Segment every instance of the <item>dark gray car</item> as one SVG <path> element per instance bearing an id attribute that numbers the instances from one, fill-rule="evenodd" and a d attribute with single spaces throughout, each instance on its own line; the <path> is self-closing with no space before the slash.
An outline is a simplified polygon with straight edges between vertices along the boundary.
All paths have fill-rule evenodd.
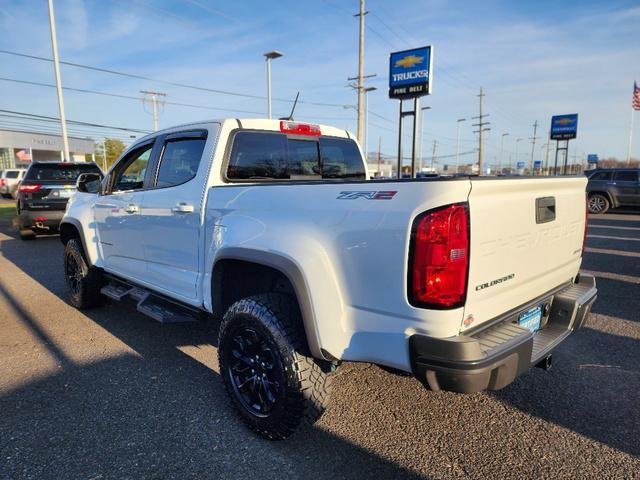
<path id="1" fill-rule="evenodd" d="M 594 171 L 588 178 L 587 192 L 588 196 L 588 208 L 590 213 L 595 214 L 603 214 L 610 208 L 615 208 L 625 206 L 632 206 L 640 207 L 640 169 L 624 168 L 617 169 L 599 169 Z"/>

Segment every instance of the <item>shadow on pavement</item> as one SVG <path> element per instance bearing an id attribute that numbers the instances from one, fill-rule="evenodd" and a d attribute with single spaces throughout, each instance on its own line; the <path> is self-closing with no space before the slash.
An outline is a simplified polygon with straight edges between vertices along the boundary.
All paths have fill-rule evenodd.
<path id="1" fill-rule="evenodd" d="M 135 352 L 80 365 L 66 358 L 19 303 L 0 285 L 0 294 L 8 301 L 15 313 L 49 350 L 62 367 L 58 373 L 20 387 L 0 396 L 0 477 L 9 478 L 308 478 L 320 472 L 328 478 L 361 478 L 366 475 L 381 478 L 419 478 L 416 474 L 319 428 L 307 427 L 286 442 L 270 442 L 259 438 L 245 428 L 232 410 L 220 378 L 213 370 L 180 351 L 178 345 L 198 345 L 216 338 L 218 325 L 215 321 L 169 327 L 141 318 L 108 318 L 108 310 L 87 311 L 87 316 L 131 347 Z"/>
<path id="2" fill-rule="evenodd" d="M 573 431 L 631 455 L 640 455 L 640 444 L 637 440 L 637 433 L 640 429 L 640 412 L 637 401 L 640 384 L 640 340 L 606 333 L 587 326 L 570 337 L 554 354 L 554 365 L 551 371 L 533 370 L 502 390 L 490 393 L 495 397 L 521 410 Z"/>

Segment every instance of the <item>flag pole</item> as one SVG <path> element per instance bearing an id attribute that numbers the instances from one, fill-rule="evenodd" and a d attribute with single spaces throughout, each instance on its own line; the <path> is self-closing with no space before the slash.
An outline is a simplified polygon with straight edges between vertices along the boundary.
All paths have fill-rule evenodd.
<path id="1" fill-rule="evenodd" d="M 632 143 L 633 128 L 634 118 L 634 113 L 635 111 L 632 104 L 631 111 L 631 115 L 629 131 L 628 149 L 627 154 L 627 166 L 630 166 L 631 155 Z"/>

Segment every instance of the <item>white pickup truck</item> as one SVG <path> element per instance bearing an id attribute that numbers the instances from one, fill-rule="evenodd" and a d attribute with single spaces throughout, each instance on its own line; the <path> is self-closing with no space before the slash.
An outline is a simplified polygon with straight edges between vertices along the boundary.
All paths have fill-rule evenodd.
<path id="1" fill-rule="evenodd" d="M 464 393 L 503 388 L 534 365 L 550 366 L 551 351 L 583 323 L 597 294 L 594 277 L 579 274 L 586 231 L 585 177 L 529 178 L 447 177 L 397 180 L 368 180 L 367 168 L 353 134 L 337 128 L 284 121 L 228 119 L 180 126 L 153 133 L 132 145 L 105 176 L 82 174 L 61 224 L 65 275 L 71 303 L 80 309 L 98 305 L 106 298 L 134 301 L 139 311 L 161 322 L 189 321 L 209 316 L 223 317 L 218 340 L 220 375 L 240 415 L 253 430 L 270 439 L 282 439 L 293 433 L 302 420 L 316 421 L 327 405 L 333 371 L 343 361 L 371 362 L 392 370 L 410 373 L 432 390 L 446 390 Z"/>

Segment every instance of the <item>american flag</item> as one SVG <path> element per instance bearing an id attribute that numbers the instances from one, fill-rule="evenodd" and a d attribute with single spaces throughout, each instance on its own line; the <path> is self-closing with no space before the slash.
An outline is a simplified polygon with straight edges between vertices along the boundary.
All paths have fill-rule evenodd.
<path id="1" fill-rule="evenodd" d="M 640 86 L 639 88 L 634 80 L 634 89 L 632 99 L 632 108 L 637 111 L 639 111 L 640 109 Z"/>

